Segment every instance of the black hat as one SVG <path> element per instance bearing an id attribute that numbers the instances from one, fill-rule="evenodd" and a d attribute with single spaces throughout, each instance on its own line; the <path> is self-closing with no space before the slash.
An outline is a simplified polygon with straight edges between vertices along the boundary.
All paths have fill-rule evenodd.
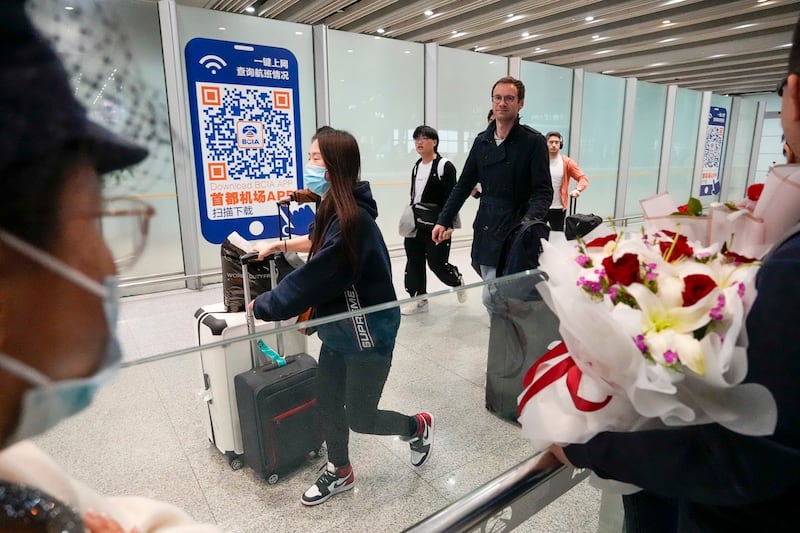
<path id="1" fill-rule="evenodd" d="M 45 156 L 71 142 L 83 142 L 99 174 L 126 167 L 139 162 L 147 156 L 147 150 L 126 140 L 88 119 L 85 108 L 76 100 L 66 72 L 51 46 L 34 27 L 25 11 L 24 0 L 1 0 L 0 5 L 0 173 L 15 163 Z"/>

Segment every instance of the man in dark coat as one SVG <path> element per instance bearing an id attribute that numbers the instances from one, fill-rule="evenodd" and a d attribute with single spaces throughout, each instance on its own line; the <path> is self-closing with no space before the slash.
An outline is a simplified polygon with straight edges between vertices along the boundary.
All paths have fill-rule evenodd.
<path id="1" fill-rule="evenodd" d="M 549 157 L 545 138 L 540 132 L 519 123 L 519 113 L 524 104 L 525 88 L 522 82 L 512 77 L 504 77 L 497 81 L 492 88 L 492 107 L 494 118 L 485 131 L 476 137 L 460 177 L 444 206 L 432 233 L 434 242 L 444 242 L 452 236 L 453 220 L 477 183 L 481 184 L 482 190 L 479 207 L 473 226 L 472 263 L 483 279 L 494 279 L 503 243 L 510 231 L 525 218 L 544 220 L 552 200 L 553 192 L 549 167 Z"/>

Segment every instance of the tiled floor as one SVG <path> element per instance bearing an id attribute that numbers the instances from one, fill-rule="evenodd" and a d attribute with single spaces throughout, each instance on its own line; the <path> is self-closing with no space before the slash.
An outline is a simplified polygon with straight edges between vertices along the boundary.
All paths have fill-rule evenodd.
<path id="1" fill-rule="evenodd" d="M 309 460 L 306 466 L 271 486 L 247 468 L 235 472 L 206 437 L 203 422 L 206 410 L 199 394 L 203 387 L 197 352 L 122 369 L 118 378 L 101 392 L 91 408 L 37 439 L 70 473 L 106 494 L 135 494 L 171 501 L 200 521 L 215 522 L 230 532 L 298 531 L 303 532 L 396 532 L 408 527 L 535 453 L 518 428 L 491 415 L 484 409 L 484 375 L 489 331 L 487 314 L 480 302 L 480 288 L 472 288 L 467 303 L 459 304 L 454 293 L 431 299 L 429 313 L 403 318 L 381 407 L 411 413 L 427 409 L 435 414 L 437 422 L 435 453 L 430 462 L 417 470 L 409 464 L 407 444 L 396 438 L 351 434 L 351 458 L 356 474 L 356 488 L 315 508 L 302 507 L 298 497 L 316 478 L 323 459 Z M 221 300 L 221 287 L 212 286 L 201 291 L 176 291 L 124 299 L 121 311 L 120 334 L 127 362 L 197 345 L 194 312 L 200 306 Z M 519 531 L 597 532 L 600 493 L 584 482 L 528 521 Z M 454 249 L 452 261 L 460 267 L 468 283 L 479 279 L 470 268 L 468 248 Z M 403 257 L 394 260 L 395 283 L 402 298 Z M 309 353 L 317 356 L 319 344 L 315 337 L 309 338 Z M 438 280 L 429 281 L 429 292 L 445 288 Z"/>

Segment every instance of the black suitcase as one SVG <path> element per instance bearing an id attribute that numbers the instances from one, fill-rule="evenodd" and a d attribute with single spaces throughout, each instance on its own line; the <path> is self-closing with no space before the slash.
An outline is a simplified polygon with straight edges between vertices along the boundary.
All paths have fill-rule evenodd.
<path id="1" fill-rule="evenodd" d="M 318 363 L 309 355 L 304 353 L 287 357 L 285 366 L 274 364 L 259 367 L 235 376 L 234 381 L 241 428 L 245 463 L 273 484 L 282 476 L 303 463 L 310 453 L 320 456 L 324 454 L 322 434 L 316 407 L 315 381 Z"/>
<path id="2" fill-rule="evenodd" d="M 517 421 L 517 400 L 523 389 L 523 378 L 528 369 L 545 353 L 552 342 L 560 340 L 558 319 L 541 298 L 534 285 L 541 280 L 541 274 L 533 275 L 499 285 L 495 294 L 489 340 L 486 377 L 485 405 L 488 410 L 500 418 L 513 422 Z"/>
<path id="3" fill-rule="evenodd" d="M 602 218 L 594 214 L 576 214 L 576 207 L 577 199 L 574 197 L 570 197 L 569 213 L 565 220 L 564 229 L 566 240 L 574 240 L 579 237 L 583 237 L 602 223 Z"/>

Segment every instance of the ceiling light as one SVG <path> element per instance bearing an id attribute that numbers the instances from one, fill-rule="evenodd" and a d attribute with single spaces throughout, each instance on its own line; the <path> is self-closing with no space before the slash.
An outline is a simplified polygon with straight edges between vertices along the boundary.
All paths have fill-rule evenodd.
<path id="1" fill-rule="evenodd" d="M 376 31 L 378 32 L 376 33 L 382 34 L 386 31 L 382 28 L 378 28 Z"/>
<path id="2" fill-rule="evenodd" d="M 295 34 L 298 35 L 303 35 L 303 32 L 299 31 L 296 31 Z"/>
<path id="3" fill-rule="evenodd" d="M 507 16 L 507 18 L 511 18 L 515 15 L 513 13 L 509 13 Z"/>
<path id="4" fill-rule="evenodd" d="M 610 74 L 615 72 L 615 70 L 605 70 L 600 73 L 602 74 Z"/>
<path id="5" fill-rule="evenodd" d="M 454 32 L 451 37 L 453 38 L 457 38 L 466 35 L 467 32 Z"/>
<path id="6" fill-rule="evenodd" d="M 657 67 L 659 67 L 667 65 L 669 63 L 663 62 L 656 62 L 658 63 L 654 63 L 647 65 L 648 68 Z"/>
<path id="7" fill-rule="evenodd" d="M 525 17 L 525 15 L 513 15 L 509 17 L 508 17 L 505 22 L 513 22 L 521 19 Z"/>
<path id="8" fill-rule="evenodd" d="M 530 33 L 528 32 L 524 32 L 520 35 L 524 38 L 526 38 L 530 36 Z"/>
<path id="9" fill-rule="evenodd" d="M 457 34 L 459 32 L 456 30 L 452 30 L 451 33 L 453 35 Z"/>
<path id="10" fill-rule="evenodd" d="M 712 59 L 719 58 L 727 56 L 727 54 L 715 54 L 707 57 L 710 59 Z"/>
<path id="11" fill-rule="evenodd" d="M 593 35 L 592 38 L 593 39 L 597 39 L 601 36 L 597 35 Z"/>
<path id="12" fill-rule="evenodd" d="M 787 48 L 792 46 L 792 43 L 788 43 L 786 44 L 780 45 L 775 48 Z"/>
<path id="13" fill-rule="evenodd" d="M 756 25 L 759 23 L 746 23 L 748 24 L 743 24 L 735 27 L 732 29 L 736 30 L 741 29 L 745 29 Z"/>
<path id="14" fill-rule="evenodd" d="M 227 30 L 226 29 L 226 27 L 218 27 L 218 30 L 223 31 Z"/>
<path id="15" fill-rule="evenodd" d="M 592 16 L 587 16 L 586 18 L 585 16 L 585 21 L 590 22 L 594 21 L 594 17 Z"/>
<path id="16" fill-rule="evenodd" d="M 667 6 L 676 4 L 684 2 L 686 0 L 669 0 L 662 4 L 663 6 Z"/>
<path id="17" fill-rule="evenodd" d="M 435 13 L 431 10 L 426 10 L 425 12 L 424 10 L 424 15 L 429 17 L 433 15 Z"/>
<path id="18" fill-rule="evenodd" d="M 595 55 L 599 55 L 613 52 L 615 50 L 611 49 L 609 49 L 600 51 L 594 53 Z"/>
<path id="19" fill-rule="evenodd" d="M 70 11 L 74 10 L 74 7 L 72 6 L 65 6 L 64 9 Z"/>
<path id="20" fill-rule="evenodd" d="M 665 20 L 661 22 L 663 23 L 661 24 L 667 25 L 671 24 L 671 21 L 669 20 Z"/>
<path id="21" fill-rule="evenodd" d="M 486 46 L 476 46 L 475 48 L 474 46 L 474 51 L 478 52 L 486 49 L 488 47 Z"/>
<path id="22" fill-rule="evenodd" d="M 678 38 L 667 38 L 659 41 L 657 42 L 660 43 L 667 43 L 672 42 L 678 40 Z"/>
<path id="23" fill-rule="evenodd" d="M 251 13 L 255 12 L 255 7 L 251 6 L 249 6 L 245 8 L 245 10 L 246 12 Z"/>
<path id="24" fill-rule="evenodd" d="M 404 51 L 405 54 L 409 54 L 412 53 L 408 50 Z"/>

